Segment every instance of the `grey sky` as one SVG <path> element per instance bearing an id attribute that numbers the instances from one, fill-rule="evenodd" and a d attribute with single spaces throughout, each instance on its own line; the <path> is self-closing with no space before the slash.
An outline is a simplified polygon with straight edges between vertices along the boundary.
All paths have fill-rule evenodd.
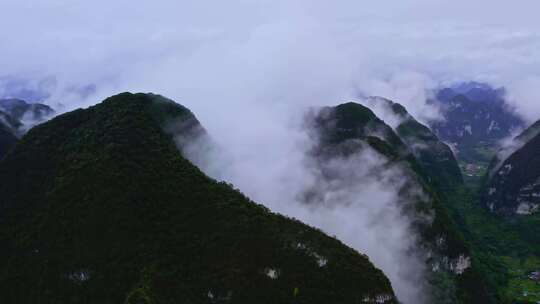
<path id="1" fill-rule="evenodd" d="M 84 1 L 60 0 L 38 1 L 5 0 L 0 3 L 0 11 L 4 12 L 0 22 L 0 60 L 1 74 L 39 77 L 50 75 L 57 77 L 60 87 L 76 84 L 95 83 L 102 89 L 101 95 L 86 103 L 93 103 L 103 96 L 122 90 L 161 92 L 192 105 L 217 98 L 254 99 L 277 103 L 330 104 L 355 96 L 357 91 L 387 96 L 405 104 L 419 116 L 424 90 L 443 82 L 467 79 L 485 80 L 509 88 L 512 99 L 531 120 L 540 116 L 535 100 L 539 97 L 540 69 L 540 23 L 536 15 L 540 8 L 539 1 L 528 0 L 516 2 L 479 0 L 471 1 L 412 0 L 406 1 L 202 1 Z"/>

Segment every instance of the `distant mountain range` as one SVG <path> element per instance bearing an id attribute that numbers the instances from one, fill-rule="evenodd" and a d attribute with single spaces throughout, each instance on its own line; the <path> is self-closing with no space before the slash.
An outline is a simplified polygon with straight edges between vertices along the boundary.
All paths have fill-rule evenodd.
<path id="1" fill-rule="evenodd" d="M 514 139 L 513 144 L 502 151 L 492 162 L 491 168 L 487 178 L 487 183 L 484 195 L 484 201 L 489 210 L 495 212 L 510 215 L 510 214 L 529 215 L 540 211 L 540 121 L 538 121 Z"/>
<path id="2" fill-rule="evenodd" d="M 28 103 L 19 99 L 0 99 L 0 159 L 4 156 L 25 132 L 34 125 L 39 123 L 51 117 L 54 113 L 53 109 L 46 105 L 35 103 Z"/>
<path id="3" fill-rule="evenodd" d="M 516 132 L 526 127 L 525 122 L 511 110 L 505 100 L 505 88 L 494 88 L 486 84 L 474 82 L 466 82 L 447 88 L 440 89 L 436 94 L 436 98 L 428 102 L 438 105 L 441 111 L 442 120 L 433 121 L 429 124 L 439 138 L 453 146 L 459 159 L 468 163 L 485 163 L 490 161 L 501 140 L 507 138 Z"/>

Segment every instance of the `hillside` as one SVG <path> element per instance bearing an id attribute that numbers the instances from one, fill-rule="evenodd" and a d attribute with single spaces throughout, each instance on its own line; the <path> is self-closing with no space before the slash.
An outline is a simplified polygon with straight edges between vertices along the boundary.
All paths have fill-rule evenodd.
<path id="1" fill-rule="evenodd" d="M 185 132 L 187 137 L 204 131 L 190 111 L 158 95 L 124 93 L 112 97 L 95 106 L 61 115 L 30 130 L 0 164 L 0 232 L 0 302 L 5 303 L 329 303 L 397 303 L 389 282 L 382 272 L 374 267 L 366 257 L 347 247 L 337 240 L 299 222 L 270 212 L 266 208 L 251 201 L 229 185 L 210 179 L 181 155 L 168 131 Z"/>
<path id="2" fill-rule="evenodd" d="M 539 191 L 535 184 L 538 177 L 538 122 L 514 139 L 511 144 L 504 146 L 497 154 L 491 162 L 489 169 L 483 177 L 479 189 L 456 191 L 453 195 L 453 208 L 465 235 L 481 255 L 489 271 L 489 275 L 498 287 L 499 292 L 507 300 L 502 303 L 535 303 L 540 300 L 540 287 L 534 280 L 530 278 L 530 274 L 540 269 L 540 229 L 540 216 L 536 212 L 538 201 L 535 194 Z"/>
<path id="3" fill-rule="evenodd" d="M 538 126 L 540 122 L 537 122 L 514 139 L 515 144 L 514 147 L 515 151 L 505 158 L 501 157 L 497 158 L 493 161 L 493 166 L 484 191 L 484 203 L 491 211 L 502 214 L 510 215 L 514 214 L 527 215 L 532 214 L 537 212 L 540 206 L 540 156 L 538 152 L 540 149 L 540 136 L 538 133 Z"/>
<path id="4" fill-rule="evenodd" d="M 333 165 L 344 158 L 346 166 L 357 166 L 359 170 L 372 165 L 358 161 L 352 156 L 370 150 L 376 151 L 376 158 L 382 159 L 382 165 L 371 169 L 371 176 L 376 177 L 382 172 L 394 172 L 404 177 L 396 176 L 396 184 L 400 185 L 398 201 L 404 214 L 411 218 L 416 231 L 421 237 L 414 250 L 427 250 L 432 254 L 424 261 L 432 271 L 430 277 L 434 303 L 477 303 L 481 301 L 488 304 L 494 301 L 477 270 L 467 244 L 461 235 L 457 226 L 450 217 L 447 201 L 442 200 L 443 194 L 429 184 L 429 175 L 414 155 L 411 148 L 394 132 L 392 128 L 379 118 L 369 108 L 356 103 L 350 102 L 333 107 L 325 107 L 307 117 L 317 144 L 310 153 L 314 164 L 320 173 L 320 179 L 334 189 L 345 190 L 354 177 L 337 171 Z M 320 186 L 324 182 L 318 181 L 305 195 L 306 204 L 314 204 L 323 200 L 327 195 L 325 188 Z M 403 134 L 407 134 L 407 128 L 403 126 Z M 338 188 L 340 183 L 345 185 L 344 189 Z M 337 195 L 343 192 L 338 190 Z"/>
<path id="5" fill-rule="evenodd" d="M 366 101 L 383 119 L 388 120 L 395 132 L 408 147 L 419 163 L 426 175 L 428 182 L 436 188 L 447 191 L 463 184 L 463 178 L 457 161 L 452 151 L 448 145 L 443 142 L 426 126 L 417 121 L 413 116 L 408 113 L 407 109 L 400 104 L 381 97 L 370 97 Z"/>

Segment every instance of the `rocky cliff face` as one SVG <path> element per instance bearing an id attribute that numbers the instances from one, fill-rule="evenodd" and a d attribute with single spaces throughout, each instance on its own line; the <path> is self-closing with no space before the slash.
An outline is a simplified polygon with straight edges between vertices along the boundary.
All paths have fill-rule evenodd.
<path id="1" fill-rule="evenodd" d="M 539 122 L 538 121 L 516 138 L 512 146 L 508 148 L 511 151 L 502 151 L 500 155 L 492 162 L 492 167 L 487 178 L 487 183 L 485 187 L 483 196 L 485 206 L 493 212 L 509 215 L 515 214 L 520 215 L 529 215 L 539 211 L 540 203 L 540 136 L 538 133 Z"/>

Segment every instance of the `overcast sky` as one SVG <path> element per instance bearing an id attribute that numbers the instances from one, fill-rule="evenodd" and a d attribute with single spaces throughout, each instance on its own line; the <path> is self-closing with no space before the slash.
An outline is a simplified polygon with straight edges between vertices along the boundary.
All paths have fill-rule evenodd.
<path id="1" fill-rule="evenodd" d="M 322 104 L 334 104 L 362 93 L 382 95 L 404 103 L 418 116 L 431 114 L 421 113 L 425 90 L 448 81 L 481 80 L 508 87 L 513 102 L 519 104 L 519 110 L 532 120 L 540 118 L 536 100 L 540 97 L 540 22 L 537 13 L 540 9 L 540 1 L 526 0 L 516 2 L 479 0 L 473 1 L 410 0 L 406 1 L 324 1 L 309 0 L 233 1 L 149 1 L 1 0 L 0 5 L 0 75 L 16 75 L 36 79 L 52 75 L 57 79 L 59 92 L 63 87 L 92 83 L 98 86 L 100 93 L 85 102 L 89 104 L 118 91 L 152 91 L 167 95 L 201 112 L 219 102 L 266 102 L 284 106 Z M 56 96 L 65 103 L 82 102 L 66 96 Z"/>

